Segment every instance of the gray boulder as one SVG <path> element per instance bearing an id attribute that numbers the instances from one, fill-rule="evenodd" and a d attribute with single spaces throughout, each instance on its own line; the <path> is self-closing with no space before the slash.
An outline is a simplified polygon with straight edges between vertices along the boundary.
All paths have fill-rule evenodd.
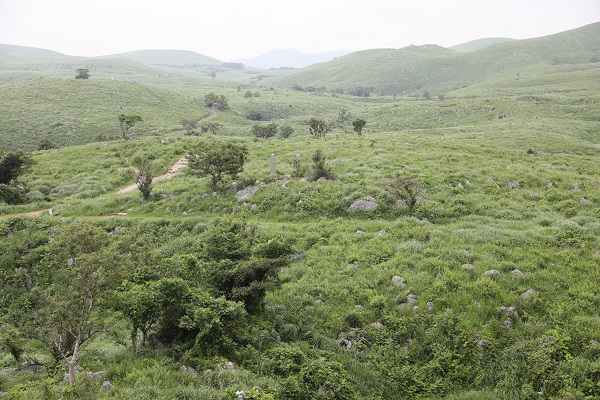
<path id="1" fill-rule="evenodd" d="M 348 211 L 352 212 L 361 211 L 370 211 L 378 207 L 378 203 L 375 199 L 371 197 L 367 197 L 367 198 L 359 200 L 352 204 L 348 209 Z"/>
<path id="2" fill-rule="evenodd" d="M 242 190 L 237 192 L 235 196 L 236 200 L 240 201 L 247 200 L 251 198 L 255 195 L 259 188 L 256 186 L 248 186 L 248 187 Z"/>

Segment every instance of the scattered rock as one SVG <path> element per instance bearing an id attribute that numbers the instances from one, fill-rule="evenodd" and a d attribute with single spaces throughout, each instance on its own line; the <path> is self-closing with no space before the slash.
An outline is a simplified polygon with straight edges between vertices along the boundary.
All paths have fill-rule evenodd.
<path id="1" fill-rule="evenodd" d="M 104 381 L 102 385 L 102 390 L 105 391 L 109 391 L 114 388 L 114 385 L 110 382 L 108 381 Z"/>
<path id="2" fill-rule="evenodd" d="M 515 189 L 519 187 L 519 183 L 514 181 L 508 183 L 508 188 L 512 190 L 513 189 Z"/>
<path id="3" fill-rule="evenodd" d="M 503 325 L 508 329 L 510 329 L 512 327 L 513 323 L 512 319 L 509 317 L 508 317 L 504 320 Z"/>
<path id="4" fill-rule="evenodd" d="M 466 186 L 470 186 L 471 184 L 469 180 L 467 179 L 465 179 L 465 184 Z"/>
<path id="5" fill-rule="evenodd" d="M 357 236 L 361 236 L 364 232 L 361 230 L 357 230 L 356 233 Z"/>
<path id="6" fill-rule="evenodd" d="M 466 270 L 470 270 L 474 269 L 474 268 L 473 264 L 467 263 L 465 264 L 463 264 L 461 268 Z"/>
<path id="7" fill-rule="evenodd" d="M 436 279 L 442 279 L 443 276 L 441 272 L 440 271 L 437 275 L 436 273 Z"/>
<path id="8" fill-rule="evenodd" d="M 549 182 L 547 186 L 549 189 L 557 187 L 557 184 L 553 182 Z"/>
<path id="9" fill-rule="evenodd" d="M 392 277 L 392 283 L 397 286 L 400 287 L 404 287 L 405 285 L 405 279 L 402 277 L 396 275 Z"/>
<path id="10" fill-rule="evenodd" d="M 322 305 L 323 301 L 321 299 L 317 299 L 315 302 L 316 305 Z"/>
<path id="11" fill-rule="evenodd" d="M 402 309 L 411 306 L 417 301 L 417 296 L 411 293 L 407 295 L 407 299 L 405 303 L 401 303 L 398 307 Z M 418 307 L 417 310 L 418 312 Z"/>
<path id="12" fill-rule="evenodd" d="M 515 307 L 511 306 L 507 307 L 505 306 L 501 306 L 500 308 L 504 313 L 509 314 L 513 313 L 515 311 Z"/>
<path id="13" fill-rule="evenodd" d="M 599 345 L 600 343 L 597 341 L 593 339 L 591 339 L 590 342 L 590 346 L 595 347 Z"/>
<path id="14" fill-rule="evenodd" d="M 395 206 L 399 208 L 406 207 L 407 205 L 407 201 L 404 199 L 400 199 L 395 202 Z"/>
<path id="15" fill-rule="evenodd" d="M 353 270 L 358 269 L 358 268 L 355 264 L 351 263 L 352 264 L 349 264 L 346 266 L 348 269 Z"/>
<path id="16" fill-rule="evenodd" d="M 321 177 L 315 182 L 323 182 L 327 181 L 327 178 L 323 177 Z"/>
<path id="17" fill-rule="evenodd" d="M 377 321 L 378 322 L 375 322 L 371 323 L 371 326 L 377 330 L 381 330 L 384 327 L 382 323 Z"/>
<path id="18" fill-rule="evenodd" d="M 483 273 L 483 277 L 484 276 L 498 277 L 502 275 L 501 274 L 498 270 L 492 269 L 493 270 L 489 270 Z"/>
<path id="19" fill-rule="evenodd" d="M 536 292 L 534 289 L 530 289 L 520 295 L 520 297 L 524 299 L 532 297 Z"/>
<path id="20" fill-rule="evenodd" d="M 244 400 L 246 396 L 246 392 L 243 390 L 239 390 L 237 391 L 236 392 L 236 400 Z"/>
<path id="21" fill-rule="evenodd" d="M 378 232 L 378 236 L 382 236 L 386 234 L 387 232 L 385 230 L 381 230 Z"/>
<path id="22" fill-rule="evenodd" d="M 378 203 L 375 199 L 371 197 L 367 197 L 366 199 L 362 199 L 357 201 L 351 205 L 348 209 L 348 211 L 352 212 L 361 211 L 370 211 L 378 207 Z"/>
<path id="23" fill-rule="evenodd" d="M 235 196 L 236 200 L 240 201 L 245 200 L 247 200 L 255 196 L 255 195 L 259 188 L 256 186 L 248 186 L 248 187 L 244 189 L 237 192 Z"/>
<path id="24" fill-rule="evenodd" d="M 462 189 L 464 189 L 464 185 L 463 187 L 462 183 L 459 182 L 457 185 L 457 188 Z"/>
<path id="25" fill-rule="evenodd" d="M 583 205 L 587 205 L 591 204 L 591 200 L 587 199 L 586 197 L 582 197 L 580 200 L 580 204 Z"/>
<path id="26" fill-rule="evenodd" d="M 414 315 L 418 315 L 418 314 L 420 307 L 418 305 L 414 305 L 412 310 L 414 314 Z"/>
<path id="27" fill-rule="evenodd" d="M 511 272 L 513 276 L 519 278 L 524 276 L 524 275 L 520 270 L 516 269 Z"/>
<path id="28" fill-rule="evenodd" d="M 489 177 L 490 178 L 487 178 L 485 182 L 488 183 L 493 183 L 495 182 L 493 178 Z"/>
<path id="29" fill-rule="evenodd" d="M 184 365 L 182 365 L 181 370 L 182 372 L 186 372 L 188 373 L 194 377 L 198 376 L 198 374 L 196 370 L 192 367 L 188 367 Z"/>
<path id="30" fill-rule="evenodd" d="M 236 369 L 234 364 L 232 362 L 228 361 L 224 363 L 225 369 L 229 370 L 233 370 Z"/>
<path id="31" fill-rule="evenodd" d="M 121 228 L 122 227 L 119 226 L 115 227 L 114 232 L 114 234 L 119 235 L 121 234 Z"/>
<path id="32" fill-rule="evenodd" d="M 427 311 L 431 312 L 433 310 L 434 304 L 432 301 L 430 301 L 426 303 L 426 305 Z"/>
<path id="33" fill-rule="evenodd" d="M 572 186 L 572 190 L 574 191 L 578 191 L 582 189 L 583 185 L 584 184 L 577 182 L 579 183 L 573 183 Z"/>

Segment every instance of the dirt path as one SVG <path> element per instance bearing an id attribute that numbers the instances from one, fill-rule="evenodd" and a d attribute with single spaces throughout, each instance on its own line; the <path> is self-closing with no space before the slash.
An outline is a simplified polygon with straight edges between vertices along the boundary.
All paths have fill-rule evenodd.
<path id="1" fill-rule="evenodd" d="M 163 175 L 154 176 L 152 180 L 154 182 L 170 178 L 180 171 L 184 167 L 186 166 L 188 162 L 186 157 L 182 157 L 171 166 L 166 173 L 162 174 Z M 127 193 L 133 191 L 137 189 L 137 183 L 133 184 L 121 189 L 116 193 L 120 194 Z"/>

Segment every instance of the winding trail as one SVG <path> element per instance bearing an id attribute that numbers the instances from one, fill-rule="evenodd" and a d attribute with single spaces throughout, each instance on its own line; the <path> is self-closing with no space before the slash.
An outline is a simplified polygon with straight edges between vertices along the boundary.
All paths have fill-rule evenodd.
<path id="1" fill-rule="evenodd" d="M 187 157 L 185 156 L 176 161 L 173 165 L 171 165 L 165 173 L 153 177 L 153 182 L 168 179 L 179 173 L 181 169 L 188 165 Z M 39 210 L 27 212 L 3 215 L 0 215 L 0 219 L 17 216 L 25 216 L 36 217 L 48 212 L 50 212 L 48 208 L 43 210 Z M 119 190 L 118 189 L 117 194 L 122 194 L 137 190 L 137 182 Z M 217 117 L 217 112 L 213 109 L 209 108 L 209 115 L 198 122 L 205 122 Z M 140 172 L 134 167 L 129 167 L 138 173 Z M 128 163 L 127 158 L 126 161 Z"/>

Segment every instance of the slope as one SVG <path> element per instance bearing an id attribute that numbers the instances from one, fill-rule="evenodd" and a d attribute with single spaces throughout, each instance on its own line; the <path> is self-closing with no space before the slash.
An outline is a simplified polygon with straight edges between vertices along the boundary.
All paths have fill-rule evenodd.
<path id="1" fill-rule="evenodd" d="M 148 49 L 146 50 L 139 50 L 116 54 L 102 56 L 97 58 L 101 59 L 112 58 L 118 58 L 125 59 L 141 63 L 147 65 L 189 65 L 193 64 L 204 65 L 221 65 L 222 61 L 192 51 L 182 50 L 164 50 Z"/>
<path id="2" fill-rule="evenodd" d="M 358 87 L 372 88 L 376 92 L 382 94 L 415 94 L 426 89 L 436 93 L 440 93 L 492 80 L 512 78 L 525 69 L 547 70 L 558 64 L 584 64 L 597 60 L 600 53 L 600 22 L 573 30 L 540 38 L 496 44 L 478 51 L 467 53 L 458 53 L 435 46 L 412 46 L 400 49 L 390 49 L 368 50 L 354 53 L 329 62 L 304 69 L 288 76 L 273 80 L 274 84 L 290 87 L 297 85 L 302 86 L 325 87 L 329 90 L 351 92 Z"/>

